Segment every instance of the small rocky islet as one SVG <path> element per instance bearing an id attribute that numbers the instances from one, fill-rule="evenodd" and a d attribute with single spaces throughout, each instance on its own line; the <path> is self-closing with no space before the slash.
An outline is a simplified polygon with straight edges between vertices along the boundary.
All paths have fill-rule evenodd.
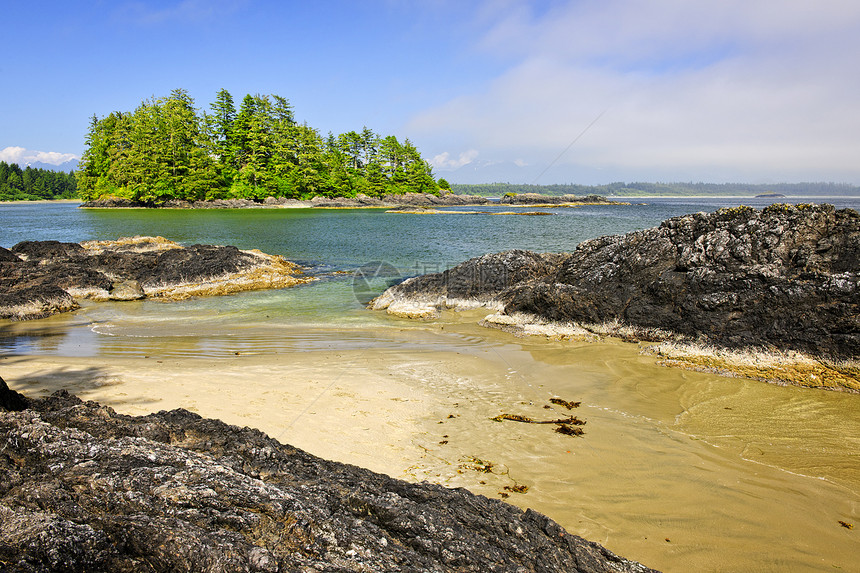
<path id="1" fill-rule="evenodd" d="M 112 197 L 88 201 L 81 204 L 80 208 L 157 208 L 190 209 L 307 208 L 388 208 L 411 207 L 463 206 L 486 205 L 492 201 L 484 197 L 446 193 L 437 195 L 426 193 L 410 193 L 390 194 L 380 197 L 372 197 L 360 193 L 353 197 L 327 197 L 319 195 L 307 200 L 279 197 L 269 197 L 261 201 L 240 198 L 190 201 L 173 199 L 157 204 Z"/>
<path id="2" fill-rule="evenodd" d="M 448 192 L 436 194 L 407 192 L 400 194 L 387 194 L 381 197 L 373 197 L 360 193 L 353 197 L 336 197 L 316 196 L 311 199 L 299 199 L 280 197 L 268 197 L 263 200 L 243 199 L 238 198 L 190 201 L 177 199 L 171 199 L 161 203 L 144 202 L 115 197 L 108 197 L 82 202 L 80 208 L 157 208 L 180 209 L 316 208 L 387 208 L 391 209 L 472 206 L 485 206 L 495 203 L 487 197 L 471 195 L 460 195 Z M 598 195 L 579 196 L 571 195 L 548 196 L 531 193 L 508 193 L 499 199 L 498 204 L 512 206 L 574 207 L 588 205 L 626 205 Z"/>
<path id="3" fill-rule="evenodd" d="M 80 243 L 49 241 L 24 241 L 13 246 L 11 250 L 0 247 L 0 318 L 19 320 L 37 319 L 78 308 L 80 299 L 101 300 L 135 300 L 145 298 L 178 299 L 194 296 L 227 294 L 250 290 L 288 287 L 313 280 L 304 275 L 301 267 L 279 256 L 266 254 L 255 250 L 241 250 L 233 246 L 196 245 L 184 246 L 160 237 L 135 237 L 109 241 L 91 241 Z"/>

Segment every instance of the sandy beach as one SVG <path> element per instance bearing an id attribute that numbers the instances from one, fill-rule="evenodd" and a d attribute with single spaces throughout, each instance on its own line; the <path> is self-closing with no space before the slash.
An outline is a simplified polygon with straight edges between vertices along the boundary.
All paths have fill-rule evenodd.
<path id="1" fill-rule="evenodd" d="M 421 324 L 392 320 L 389 328 L 370 330 L 304 329 L 300 332 L 282 332 L 268 345 L 229 345 L 192 337 L 177 345 L 177 338 L 96 336 L 97 347 L 72 357 L 68 351 L 0 358 L 0 372 L 11 388 L 35 396 L 62 388 L 132 415 L 180 407 L 234 424 L 255 427 L 280 440 L 325 458 L 346 462 L 412 481 L 427 481 L 460 487 L 546 513 L 570 531 L 606 545 L 614 551 L 662 570 L 745 570 L 753 563 L 784 564 L 793 571 L 852 566 L 860 546 L 856 533 L 838 522 L 859 523 L 860 462 L 855 453 L 860 439 L 860 415 L 850 395 L 783 387 L 659 367 L 635 345 L 611 340 L 597 343 L 524 339 L 478 327 L 471 313 L 451 314 L 441 322 Z M 586 422 L 582 437 L 562 436 L 547 425 L 491 421 L 502 412 L 546 420 L 574 414 Z M 571 412 L 548 401 L 552 396 L 583 403 Z"/>

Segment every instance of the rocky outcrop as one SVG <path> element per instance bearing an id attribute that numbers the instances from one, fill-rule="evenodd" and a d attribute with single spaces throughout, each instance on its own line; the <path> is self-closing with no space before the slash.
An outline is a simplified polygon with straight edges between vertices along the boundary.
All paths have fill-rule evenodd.
<path id="1" fill-rule="evenodd" d="M 258 251 L 243 251 L 231 246 L 194 245 L 186 247 L 159 237 L 137 237 L 115 241 L 95 241 L 78 244 L 53 241 L 23 241 L 0 257 L 0 317 L 18 320 L 39 318 L 77 308 L 76 299 L 111 300 L 133 300 L 146 297 L 183 298 L 187 296 L 225 294 L 247 290 L 288 287 L 309 280 L 301 276 L 301 268 L 278 256 L 267 255 Z"/>
<path id="2" fill-rule="evenodd" d="M 561 206 L 568 205 L 601 204 L 620 204 L 616 202 L 607 200 L 606 197 L 595 195 L 582 196 L 570 195 L 545 195 L 534 193 L 507 193 L 499 199 L 500 204 L 508 205 L 549 206 L 557 205 Z"/>
<path id="3" fill-rule="evenodd" d="M 855 210 L 837 210 L 829 205 L 773 205 L 761 211 L 744 207 L 672 218 L 657 227 L 620 236 L 603 237 L 581 243 L 572 254 L 552 257 L 517 250 L 473 259 L 441 274 L 413 278 L 388 290 L 372 304 L 374 308 L 407 308 L 412 302 L 437 309 L 464 295 L 479 303 L 501 308 L 505 315 L 523 314 L 554 322 L 591 324 L 618 321 L 637 327 L 667 331 L 710 344 L 731 348 L 760 347 L 802 351 L 817 356 L 838 359 L 860 358 L 860 216 Z M 551 262 L 551 267 L 532 264 L 536 260 Z"/>
<path id="4" fill-rule="evenodd" d="M 86 208 L 161 208 L 184 209 L 231 209 L 296 207 L 313 208 L 356 208 L 412 206 L 450 206 L 483 205 L 491 202 L 484 197 L 463 195 L 445 194 L 438 195 L 419 193 L 407 193 L 403 194 L 387 194 L 381 199 L 359 194 L 354 197 L 329 197 L 317 196 L 308 200 L 289 199 L 281 197 L 269 197 L 262 201 L 247 199 L 221 199 L 200 201 L 170 200 L 160 204 L 148 203 L 120 198 L 110 197 L 82 203 L 79 207 Z"/>
<path id="5" fill-rule="evenodd" d="M 7 249 L 0 247 L 0 263 L 11 262 L 19 262 L 20 258 L 16 255 Z"/>
<path id="6" fill-rule="evenodd" d="M 514 250 L 501 253 L 486 255 L 472 259 L 443 272 L 412 278 L 388 289 L 370 303 L 371 308 L 378 310 L 386 309 L 390 314 L 410 318 L 437 318 L 442 308 L 496 307 L 500 305 L 499 294 L 525 281 L 545 276 L 554 271 L 568 255 L 542 254 L 521 250 Z"/>
<path id="7" fill-rule="evenodd" d="M 8 572 L 55 571 L 308 571 L 331 572 L 403 571 L 454 572 L 530 571 L 555 572 L 649 572 L 645 566 L 620 558 L 599 545 L 570 534 L 544 515 L 466 492 L 428 484 L 411 484 L 352 466 L 323 460 L 276 441 L 256 430 L 231 426 L 180 409 L 138 417 L 121 415 L 94 402 L 84 402 L 62 391 L 46 399 L 30 400 L 10 391 L 0 378 L 0 436 L 4 444 L 0 459 L 0 562 Z"/>
<path id="8" fill-rule="evenodd" d="M 26 409 L 30 403 L 28 399 L 19 393 L 11 390 L 3 379 L 0 377 L 0 412 L 7 411 L 14 412 Z"/>
<path id="9" fill-rule="evenodd" d="M 491 202 L 485 197 L 466 195 L 456 195 L 451 193 L 439 195 L 435 195 L 418 193 L 407 193 L 403 194 L 389 194 L 384 197 L 385 203 L 394 206 L 456 206 L 485 205 Z"/>

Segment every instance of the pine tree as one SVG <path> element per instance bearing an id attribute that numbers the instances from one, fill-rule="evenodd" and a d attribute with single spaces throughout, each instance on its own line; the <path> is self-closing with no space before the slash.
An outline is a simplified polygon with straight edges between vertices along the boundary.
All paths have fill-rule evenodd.
<path id="1" fill-rule="evenodd" d="M 211 124 L 208 131 L 212 141 L 212 151 L 215 156 L 218 167 L 225 177 L 232 179 L 238 167 L 235 155 L 235 129 L 236 111 L 232 96 L 226 89 L 222 89 L 217 93 L 215 101 L 210 106 L 212 112 L 211 119 Z"/>
<path id="2" fill-rule="evenodd" d="M 352 131 L 323 139 L 317 130 L 296 122 L 290 101 L 279 96 L 245 95 L 237 113 L 231 94 L 225 89 L 220 90 L 210 108 L 211 113 L 199 113 L 187 91 L 178 88 L 165 98 L 146 100 L 132 113 L 113 112 L 104 118 L 92 117 L 86 140 L 86 146 L 76 178 L 81 196 L 87 200 L 108 196 L 117 196 L 150 203 L 160 203 L 170 199 L 209 199 L 233 196 L 259 200 L 272 195 L 307 198 L 317 195 L 353 196 L 358 193 L 380 196 L 386 193 L 421 192 L 439 192 L 431 168 L 408 138 L 402 145 L 393 135 L 382 138 L 365 126 L 361 132 Z M 3 189 L 12 189 L 7 175 Z M 50 192 L 39 186 L 38 193 Z"/>

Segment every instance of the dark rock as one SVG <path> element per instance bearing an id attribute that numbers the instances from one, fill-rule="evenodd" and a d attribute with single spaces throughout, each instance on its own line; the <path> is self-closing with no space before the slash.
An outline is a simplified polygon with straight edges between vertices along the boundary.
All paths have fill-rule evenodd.
<path id="1" fill-rule="evenodd" d="M 490 202 L 488 198 L 477 196 L 447 194 L 441 195 L 437 195 L 418 193 L 406 193 L 404 194 L 388 194 L 383 199 L 386 204 L 401 206 L 457 206 L 480 205 L 488 204 Z"/>
<path id="2" fill-rule="evenodd" d="M 193 245 L 182 249 L 170 249 L 156 255 L 151 263 L 137 266 L 135 272 L 129 268 L 129 274 L 144 285 L 196 282 L 223 275 L 237 272 L 254 264 L 254 257 L 232 246 Z"/>
<path id="3" fill-rule="evenodd" d="M 570 534 L 548 518 L 531 510 L 523 511 L 498 500 L 428 484 L 411 484 L 352 466 L 323 460 L 274 440 L 256 430 L 234 427 L 180 409 L 133 418 L 60 391 L 49 398 L 31 401 L 29 410 L 0 413 L 0 434 L 5 445 L 0 460 L 0 559 L 5 571 L 435 571 L 647 572 L 651 569 L 619 557 L 600 546 Z"/>
<path id="4" fill-rule="evenodd" d="M 818 356 L 842 359 L 860 357 L 860 215 L 854 210 L 836 210 L 830 205 L 773 205 L 761 211 L 746 207 L 677 217 L 651 229 L 585 241 L 570 256 L 558 258 L 553 269 L 538 267 L 517 276 L 516 282 L 493 296 L 508 315 L 522 311 L 551 321 L 593 323 L 617 320 L 638 327 L 664 329 L 712 344 L 729 347 L 770 347 L 782 350 L 799 350 Z M 496 280 L 477 273 L 471 286 L 453 282 L 442 274 L 413 278 L 386 291 L 380 299 L 419 298 L 423 292 L 447 298 L 482 289 L 481 284 L 506 284 L 507 266 L 526 268 L 537 255 L 514 251 L 476 258 L 447 272 L 462 276 L 461 270 L 480 266 L 492 273 L 502 273 Z"/>
<path id="5" fill-rule="evenodd" d="M 141 276 L 154 274 L 161 251 L 136 252 L 117 247 L 92 254 L 87 261 L 91 268 L 107 270 L 114 276 L 140 281 Z"/>
<path id="6" fill-rule="evenodd" d="M 174 208 L 185 209 L 192 208 L 193 203 L 185 200 L 175 199 L 171 199 L 167 201 L 160 205 L 163 208 Z"/>
<path id="7" fill-rule="evenodd" d="M 475 258 L 440 273 L 427 275 L 408 280 L 393 288 L 399 295 L 408 296 L 416 295 L 433 297 L 442 296 L 450 298 L 479 298 L 498 295 L 503 291 L 521 282 L 542 277 L 556 270 L 557 265 L 568 255 L 540 254 L 523 250 L 514 250 Z"/>
<path id="8" fill-rule="evenodd" d="M 109 291 L 112 287 L 112 282 L 107 273 L 113 274 L 113 270 L 109 267 L 90 267 L 91 258 L 84 256 L 62 260 L 56 259 L 29 269 L 28 276 L 30 281 L 45 284 L 55 285 L 67 291 L 73 290 L 84 291 Z"/>
<path id="9" fill-rule="evenodd" d="M 12 248 L 12 252 L 24 259 L 48 259 L 66 257 L 83 253 L 84 249 L 77 243 L 62 242 L 51 240 L 46 241 L 24 241 L 17 244 Z"/>
<path id="10" fill-rule="evenodd" d="M 101 300 L 135 300 L 149 295 L 164 296 L 169 289 L 193 285 L 196 292 L 205 294 L 207 284 L 245 273 L 247 280 L 222 291 L 233 292 L 255 288 L 281 288 L 295 284 L 300 280 L 285 278 L 301 274 L 300 268 L 278 257 L 242 251 L 232 246 L 193 245 L 187 248 L 165 240 L 145 237 L 100 244 L 86 249 L 81 244 L 52 241 L 25 241 L 12 248 L 26 259 L 0 263 L 0 318 L 26 319 L 37 318 L 78 308 L 73 297 Z M 262 273 L 258 283 L 247 274 L 264 267 L 268 273 Z"/>
<path id="11" fill-rule="evenodd" d="M 7 249 L 0 247 L 0 263 L 11 262 L 21 262 L 20 258 L 12 252 Z"/>
<path id="12" fill-rule="evenodd" d="M 389 194 L 380 199 L 361 194 L 354 197 L 332 197 L 316 196 L 309 200 L 303 200 L 269 197 L 262 201 L 256 201 L 248 199 L 225 199 L 190 201 L 174 199 L 158 204 L 141 202 L 117 198 L 107 198 L 81 203 L 80 208 L 163 208 L 186 209 L 265 208 L 280 208 L 286 205 L 321 208 L 351 208 L 413 206 L 449 206 L 482 205 L 490 202 L 487 198 L 476 196 L 446 194 L 438 195 L 419 193 L 407 193 L 403 194 Z"/>
<path id="13" fill-rule="evenodd" d="M 581 196 L 571 195 L 543 195 L 535 193 L 525 193 L 521 194 L 511 193 L 507 193 L 499 199 L 500 204 L 517 205 L 535 205 L 578 204 L 615 204 L 602 196 L 596 195 Z"/>
<path id="14" fill-rule="evenodd" d="M 82 208 L 143 208 L 152 207 L 153 205 L 149 203 L 127 199 L 113 197 L 109 197 L 96 200 L 83 202 L 80 206 Z"/>
<path id="15" fill-rule="evenodd" d="M 29 403 L 28 399 L 19 393 L 9 389 L 5 381 L 0 376 L 0 410 L 11 411 L 20 411 L 26 409 Z"/>
<path id="16" fill-rule="evenodd" d="M 56 285 L 33 284 L 25 286 L 14 286 L 5 288 L 0 294 L 0 318 L 16 320 L 25 320 L 43 318 L 59 313 L 71 311 L 80 307 L 71 295 Z M 1 286 L 4 281 L 0 281 Z"/>
<path id="17" fill-rule="evenodd" d="M 355 197 L 336 197 L 332 198 L 317 196 L 312 199 L 308 202 L 310 206 L 318 208 L 350 208 L 381 207 L 386 205 L 380 198 L 373 198 L 363 194 L 359 194 Z"/>
<path id="18" fill-rule="evenodd" d="M 70 291 L 77 293 L 90 292 L 107 292 L 111 287 L 111 280 L 89 263 L 84 249 L 78 243 L 61 243 L 57 241 L 25 241 L 14 246 L 13 250 L 27 260 L 18 259 L 18 263 L 5 263 L 0 266 L 0 318 L 9 318 L 19 320 L 41 318 L 62 312 L 79 308 Z"/>
<path id="19" fill-rule="evenodd" d="M 162 205 L 153 205 L 153 207 L 180 208 L 207 209 L 219 209 L 228 208 L 233 209 L 244 208 L 263 208 L 267 204 L 249 199 L 220 199 L 207 201 L 201 200 L 191 203 L 183 201 L 176 201 L 168 202 Z"/>

